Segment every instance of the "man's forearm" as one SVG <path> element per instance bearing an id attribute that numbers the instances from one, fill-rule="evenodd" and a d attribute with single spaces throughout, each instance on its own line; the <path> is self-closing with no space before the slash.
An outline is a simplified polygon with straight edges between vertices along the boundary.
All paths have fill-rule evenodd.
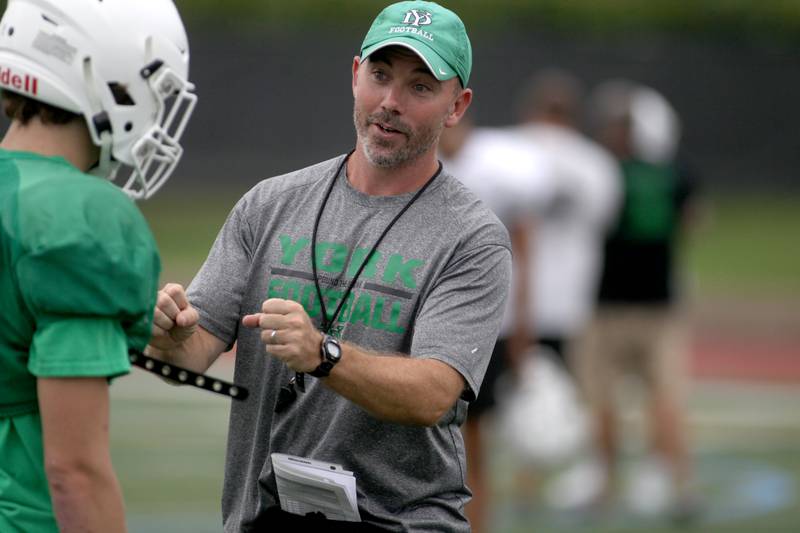
<path id="1" fill-rule="evenodd" d="M 530 243 L 534 236 L 535 227 L 533 219 L 525 217 L 513 224 L 510 233 L 512 241 L 514 268 L 517 272 L 514 286 L 515 294 L 511 295 L 514 303 L 510 337 L 507 352 L 509 366 L 513 374 L 517 374 L 520 366 L 523 355 L 535 333 L 530 327 L 529 306 L 532 299 L 529 271 L 532 259 L 532 251 Z"/>
<path id="2" fill-rule="evenodd" d="M 190 337 L 177 346 L 170 349 L 157 348 L 151 344 L 146 348 L 145 353 L 156 358 L 203 374 L 224 350 L 225 346 L 223 342 L 207 331 L 199 327 Z"/>
<path id="3" fill-rule="evenodd" d="M 434 359 L 414 358 L 402 355 L 371 353 L 353 344 L 342 342 L 342 356 L 327 378 L 322 378 L 325 383 L 340 395 L 349 399 L 380 419 L 411 425 L 433 425 L 454 405 L 466 385 L 464 379 L 453 367 Z M 321 332 L 315 328 L 301 303 L 272 297 L 263 303 L 261 312 L 244 316 L 241 324 L 248 328 L 258 328 L 268 355 L 281 361 L 296 372 L 311 372 L 321 364 L 320 352 Z"/>
<path id="4" fill-rule="evenodd" d="M 325 380 L 326 384 L 338 393 L 357 404 L 378 418 L 403 424 L 428 426 L 433 425 L 454 405 L 464 388 L 464 379 L 458 372 L 445 363 L 432 359 L 415 359 L 407 356 L 371 353 L 349 343 L 344 343 L 342 360 Z"/>
<path id="5" fill-rule="evenodd" d="M 124 516 L 124 506 L 120 487 L 109 462 L 108 466 L 97 469 L 85 468 L 77 469 L 51 468 L 48 472 L 48 476 L 54 513 L 62 533 L 80 532 L 85 533 L 117 533 L 127 531 Z"/>
<path id="6" fill-rule="evenodd" d="M 44 468 L 48 480 L 54 511 L 62 532 L 125 532 L 124 511 L 121 491 L 113 470 L 109 448 L 109 397 L 107 380 L 103 377 L 81 378 L 39 378 L 36 383 L 41 417 L 44 452 Z"/>

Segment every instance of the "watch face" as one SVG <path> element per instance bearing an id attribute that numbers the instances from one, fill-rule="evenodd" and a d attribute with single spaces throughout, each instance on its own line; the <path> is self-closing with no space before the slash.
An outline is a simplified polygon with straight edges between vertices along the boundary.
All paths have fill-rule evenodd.
<path id="1" fill-rule="evenodd" d="M 325 348 L 328 360 L 338 361 L 341 357 L 341 350 L 340 346 L 336 341 L 328 340 L 325 344 Z"/>

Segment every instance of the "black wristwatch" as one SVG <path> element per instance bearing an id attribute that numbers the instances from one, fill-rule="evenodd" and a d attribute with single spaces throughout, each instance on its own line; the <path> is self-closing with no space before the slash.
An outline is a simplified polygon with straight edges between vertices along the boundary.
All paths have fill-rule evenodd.
<path id="1" fill-rule="evenodd" d="M 321 344 L 321 355 L 322 361 L 318 367 L 309 374 L 315 377 L 327 377 L 335 365 L 341 360 L 342 354 L 341 345 L 337 339 L 329 335 L 324 335 Z"/>

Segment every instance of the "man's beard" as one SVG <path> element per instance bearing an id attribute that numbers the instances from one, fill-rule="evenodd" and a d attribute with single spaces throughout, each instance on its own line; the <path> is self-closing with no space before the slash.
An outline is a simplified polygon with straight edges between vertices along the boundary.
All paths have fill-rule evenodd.
<path id="1" fill-rule="evenodd" d="M 372 165 L 382 168 L 395 168 L 403 166 L 415 160 L 430 149 L 438 140 L 444 127 L 444 117 L 438 124 L 421 126 L 417 131 L 395 117 L 390 112 L 384 111 L 367 116 L 354 105 L 354 122 L 358 137 L 361 141 L 366 158 Z M 369 126 L 375 123 L 380 123 L 400 132 L 407 137 L 407 142 L 402 146 L 388 153 L 382 152 L 379 148 L 388 148 L 392 145 L 371 137 L 369 133 Z"/>

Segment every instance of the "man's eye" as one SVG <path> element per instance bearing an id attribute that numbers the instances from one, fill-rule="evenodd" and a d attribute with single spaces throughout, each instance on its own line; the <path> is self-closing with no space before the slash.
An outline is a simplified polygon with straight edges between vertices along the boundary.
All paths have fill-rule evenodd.
<path id="1" fill-rule="evenodd" d="M 427 86 L 423 84 L 415 84 L 413 89 L 417 92 L 422 93 L 429 92 L 431 89 Z"/>
<path id="2" fill-rule="evenodd" d="M 383 81 L 387 79 L 387 75 L 383 71 L 377 70 L 373 72 L 373 78 L 379 81 Z"/>

